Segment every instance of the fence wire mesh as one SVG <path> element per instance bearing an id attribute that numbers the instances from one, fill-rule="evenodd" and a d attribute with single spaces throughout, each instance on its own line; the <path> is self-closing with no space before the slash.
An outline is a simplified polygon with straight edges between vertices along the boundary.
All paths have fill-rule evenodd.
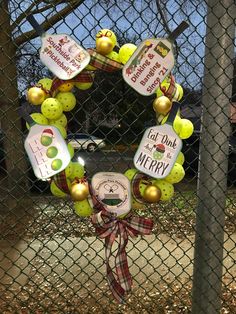
<path id="1" fill-rule="evenodd" d="M 235 259 L 236 235 L 235 231 L 236 215 L 235 201 L 236 165 L 235 110 L 236 106 L 235 51 L 235 4 L 233 0 L 210 1 L 157 1 L 97 1 L 93 0 L 57 1 L 5 1 L 0 1 L 1 20 L 0 25 L 0 94 L 1 137 L 0 142 L 0 193 L 1 197 L 0 220 L 0 306 L 1 313 L 200 313 L 236 313 Z M 26 19 L 29 14 L 34 14 L 47 33 L 63 33 L 73 36 L 86 49 L 95 47 L 95 38 L 98 31 L 105 28 L 113 30 L 120 46 L 126 43 L 138 44 L 147 38 L 166 37 L 185 19 L 191 26 L 175 41 L 175 53 L 176 61 L 173 71 L 176 81 L 183 87 L 184 96 L 181 102 L 181 117 L 190 120 L 194 125 L 194 134 L 183 142 L 185 178 L 179 183 L 174 185 L 175 193 L 170 201 L 145 206 L 134 211 L 137 216 L 153 218 L 154 224 L 152 235 L 129 239 L 127 252 L 133 287 L 124 304 L 116 304 L 107 285 L 104 250 L 104 241 L 98 238 L 90 219 L 77 216 L 71 199 L 55 197 L 50 193 L 50 182 L 36 179 L 22 144 L 28 131 L 18 112 L 18 107 L 24 103 L 27 89 L 35 84 L 42 78 L 53 78 L 52 74 L 41 62 L 39 56 L 41 41 Z M 89 180 L 96 173 L 102 171 L 113 171 L 123 173 L 129 168 L 133 168 L 133 157 L 145 129 L 158 123 L 152 107 L 155 96 L 141 96 L 124 82 L 121 71 L 110 73 L 96 70 L 93 85 L 88 89 L 84 86 L 74 90 L 77 102 L 76 107 L 71 111 L 66 113 L 68 138 L 75 147 L 73 161 L 84 160 Z M 89 134 L 105 141 L 106 147 L 98 149 L 96 141 L 81 143 L 73 138 L 79 133 Z"/>

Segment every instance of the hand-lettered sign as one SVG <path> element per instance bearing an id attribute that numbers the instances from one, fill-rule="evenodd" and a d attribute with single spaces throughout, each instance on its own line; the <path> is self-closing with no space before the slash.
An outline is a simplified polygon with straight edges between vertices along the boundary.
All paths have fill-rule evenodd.
<path id="1" fill-rule="evenodd" d="M 71 79 L 79 73 L 89 64 L 90 60 L 90 56 L 88 52 L 83 48 L 73 39 L 69 36 L 65 34 L 58 34 L 50 35 L 45 33 L 41 27 L 37 22 L 32 15 L 26 17 L 30 23 L 41 37 L 42 41 L 42 45 L 40 51 L 40 58 L 43 64 L 48 67 L 51 72 L 60 79 L 65 80 Z"/>
<path id="2" fill-rule="evenodd" d="M 131 207 L 131 198 L 130 183 L 127 177 L 122 174 L 113 172 L 99 172 L 93 176 L 91 183 L 91 187 L 94 195 L 97 199 L 104 207 L 107 211 L 118 214 L 116 216 L 121 216 L 126 214 L 130 211 Z"/>
<path id="3" fill-rule="evenodd" d="M 162 38 L 152 39 L 147 39 L 140 44 L 123 68 L 123 77 L 126 82 L 139 93 L 145 96 L 153 94 L 159 86 L 160 84 L 170 72 L 174 66 L 175 62 L 173 50 L 173 42 L 178 36 L 181 33 L 188 27 L 188 24 L 184 21 L 173 31 L 167 39 Z"/>
<path id="4" fill-rule="evenodd" d="M 62 136 L 60 132 L 56 127 L 49 125 L 44 125 L 36 124 L 32 117 L 27 113 L 28 108 L 27 105 L 22 105 L 19 110 L 20 115 L 29 123 L 30 129 L 28 134 L 25 140 L 24 146 L 29 159 L 36 177 L 44 180 L 49 178 L 65 169 L 69 163 L 71 159 L 70 154 L 68 150 L 67 144 Z"/>
<path id="5" fill-rule="evenodd" d="M 177 112 L 179 107 L 179 103 L 173 103 L 171 111 L 165 124 L 164 125 L 154 126 L 147 129 L 144 134 L 138 149 L 135 154 L 134 159 L 134 164 L 137 169 L 146 174 L 152 177 L 160 179 L 160 178 L 164 178 L 168 175 L 172 168 L 182 147 L 182 141 L 173 129 L 172 125 Z"/>

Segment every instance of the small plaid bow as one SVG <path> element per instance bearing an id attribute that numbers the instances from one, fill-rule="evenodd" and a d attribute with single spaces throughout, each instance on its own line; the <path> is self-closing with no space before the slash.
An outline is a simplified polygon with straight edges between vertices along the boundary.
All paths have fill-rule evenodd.
<path id="1" fill-rule="evenodd" d="M 128 265 L 127 256 L 125 249 L 128 242 L 128 236 L 135 237 L 139 235 L 147 235 L 151 233 L 153 226 L 153 221 L 150 219 L 139 217 L 134 217 L 130 214 L 122 219 L 117 218 L 114 214 L 103 209 L 103 210 L 92 215 L 92 222 L 95 226 L 96 232 L 100 238 L 105 238 L 105 252 L 106 260 L 107 278 L 110 289 L 115 299 L 120 303 L 124 303 L 125 294 L 131 290 L 132 280 Z M 117 237 L 118 247 L 115 259 L 115 273 L 110 266 L 110 259 L 112 255 L 112 247 Z"/>
<path id="2" fill-rule="evenodd" d="M 86 50 L 89 52 L 90 56 L 90 62 L 89 64 L 99 70 L 102 70 L 106 72 L 112 72 L 120 70 L 123 68 L 123 65 L 120 63 L 110 59 L 109 58 L 98 53 L 93 49 L 89 48 L 91 49 Z M 50 92 L 53 95 L 57 88 L 64 83 L 73 82 L 88 83 L 92 83 L 94 79 L 95 74 L 94 71 L 90 71 L 85 69 L 83 71 L 73 78 L 69 80 L 63 80 L 56 78 L 54 78 Z"/>

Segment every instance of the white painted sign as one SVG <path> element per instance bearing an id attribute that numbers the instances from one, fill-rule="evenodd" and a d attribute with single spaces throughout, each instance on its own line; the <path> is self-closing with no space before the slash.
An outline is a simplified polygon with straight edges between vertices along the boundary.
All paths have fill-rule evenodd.
<path id="1" fill-rule="evenodd" d="M 94 194 L 98 201 L 101 202 L 105 209 L 109 212 L 115 213 L 119 216 L 127 214 L 131 208 L 131 196 L 130 183 L 127 177 L 122 174 L 113 172 L 99 172 L 92 177 L 91 186 Z"/>
<path id="2" fill-rule="evenodd" d="M 36 177 L 40 179 L 45 179 L 49 178 L 65 169 L 69 163 L 71 159 L 66 143 L 59 130 L 55 127 L 47 125 L 40 125 L 36 124 L 31 127 L 28 135 L 25 141 L 24 145 L 28 156 Z"/>
<path id="3" fill-rule="evenodd" d="M 148 96 L 154 93 L 159 86 L 159 85 L 170 72 L 174 66 L 175 60 L 174 61 L 173 48 L 170 40 L 164 39 L 147 39 L 141 43 L 134 53 L 128 61 L 123 68 L 123 77 L 126 82 L 139 93 L 145 96 Z"/>
<path id="4" fill-rule="evenodd" d="M 74 40 L 69 36 L 65 34 L 57 34 L 55 35 L 43 34 L 42 39 L 42 46 L 40 52 L 40 58 L 44 65 L 48 67 L 51 72 L 60 79 L 65 80 L 71 79 L 78 74 L 89 64 L 90 60 L 90 56 L 88 52 L 83 48 Z"/>
<path id="5" fill-rule="evenodd" d="M 134 159 L 134 164 L 137 169 L 146 174 L 152 177 L 157 178 L 164 178 L 168 175 L 172 168 L 182 147 L 182 140 L 178 136 L 173 129 L 171 125 L 167 124 L 159 126 L 154 126 L 147 129 L 144 134 L 138 149 L 135 154 Z"/>

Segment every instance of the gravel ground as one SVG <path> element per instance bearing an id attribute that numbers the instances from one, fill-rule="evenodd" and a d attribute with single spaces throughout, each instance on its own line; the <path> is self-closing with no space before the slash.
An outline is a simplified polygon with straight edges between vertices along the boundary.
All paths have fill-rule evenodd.
<path id="1" fill-rule="evenodd" d="M 15 290 L 10 286 L 0 292 L 0 308 L 2 314 L 8 314 L 17 313 L 21 314 L 36 313 L 64 313 L 68 314 L 85 313 L 150 313 L 166 314 L 177 313 L 191 313 L 191 282 L 182 282 L 177 277 L 175 281 L 160 281 L 157 287 L 150 289 L 148 280 L 140 286 L 136 284 L 125 305 L 118 305 L 112 301 L 107 285 L 99 286 L 93 291 L 88 290 L 87 295 L 81 295 L 58 277 L 57 284 L 52 280 L 34 283 L 29 277 L 27 284 L 19 290 Z M 29 240 L 36 239 L 44 241 L 52 238 L 83 237 L 94 236 L 94 230 L 88 218 L 79 218 L 73 211 L 71 202 L 67 200 L 56 199 L 50 196 L 38 197 L 33 198 L 34 204 L 30 210 L 16 213 L 8 213 L 0 218 L 1 238 L 11 242 L 20 239 Z M 194 211 L 197 201 L 196 194 L 187 188 L 180 193 L 176 192 L 172 202 L 165 203 L 140 210 L 137 214 L 146 217 L 152 217 L 155 223 L 153 232 L 157 234 L 164 233 L 173 238 L 183 239 L 194 233 L 195 215 Z M 222 306 L 221 314 L 236 313 L 236 303 L 235 299 L 236 289 L 235 283 L 225 276 L 224 280 Z M 234 191 L 229 191 L 227 202 L 225 232 L 231 234 L 235 232 L 236 218 L 236 197 Z M 46 262 L 37 257 L 36 262 L 40 264 Z"/>

